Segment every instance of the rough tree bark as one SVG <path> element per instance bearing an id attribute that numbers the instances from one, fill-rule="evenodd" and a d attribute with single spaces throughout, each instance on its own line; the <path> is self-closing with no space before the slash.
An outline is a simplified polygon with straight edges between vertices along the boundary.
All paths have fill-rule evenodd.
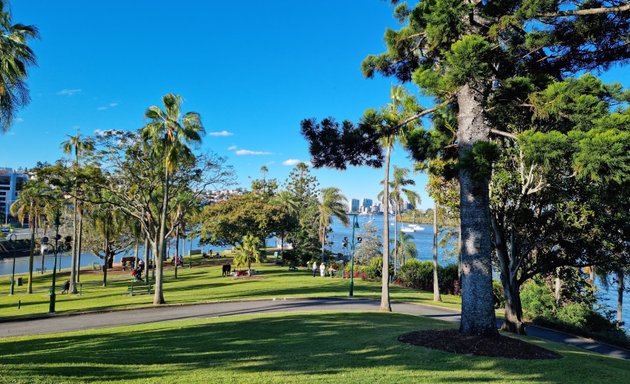
<path id="1" fill-rule="evenodd" d="M 460 333 L 471 335 L 492 335 L 497 334 L 496 322 L 493 302 L 491 256 L 491 230 L 489 206 L 489 185 L 488 180 L 478 180 L 467 167 L 461 167 L 459 171 L 461 226 L 462 242 L 461 246 L 462 268 L 462 311 L 460 327 Z M 464 160 L 465 155 L 472 150 L 475 143 L 489 140 L 489 133 L 490 129 L 484 117 L 483 95 L 468 85 L 464 85 L 457 93 L 457 100 L 459 109 L 457 117 L 458 123 L 458 129 L 457 134 L 460 160 Z"/>

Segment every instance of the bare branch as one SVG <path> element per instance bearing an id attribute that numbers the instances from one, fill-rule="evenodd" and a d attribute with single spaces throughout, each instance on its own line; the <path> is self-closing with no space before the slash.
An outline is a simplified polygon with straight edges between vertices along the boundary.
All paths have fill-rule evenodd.
<path id="1" fill-rule="evenodd" d="M 517 140 L 517 136 L 508 132 L 498 130 L 494 129 L 490 129 L 490 132 L 495 134 L 510 138 L 514 140 Z"/>
<path id="2" fill-rule="evenodd" d="M 570 10 L 560 11 L 552 13 L 545 13 L 538 16 L 545 17 L 559 17 L 582 16 L 599 14 L 610 13 L 616 13 L 630 11 L 630 3 L 628 3 L 623 5 L 615 7 L 609 7 L 593 8 L 577 10 Z"/>

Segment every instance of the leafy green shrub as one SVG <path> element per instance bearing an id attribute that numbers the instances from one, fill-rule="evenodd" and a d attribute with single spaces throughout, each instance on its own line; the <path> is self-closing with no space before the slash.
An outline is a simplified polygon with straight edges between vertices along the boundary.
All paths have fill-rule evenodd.
<path id="1" fill-rule="evenodd" d="M 373 280 L 378 279 L 382 277 L 382 265 L 383 261 L 382 257 L 375 257 L 371 259 L 370 259 L 368 264 L 364 267 L 364 271 L 366 272 L 368 278 Z"/>
<path id="2" fill-rule="evenodd" d="M 430 291 L 433 291 L 433 265 L 431 261 L 426 261 L 422 262 L 412 258 L 402 265 L 397 277 L 399 283 L 404 286 Z M 454 263 L 443 267 L 438 265 L 438 280 L 441 293 L 459 294 L 459 280 L 458 267 Z"/>
<path id="3" fill-rule="evenodd" d="M 525 318 L 533 319 L 537 317 L 541 317 L 551 318 L 554 316 L 555 306 L 555 301 L 551 291 L 545 284 L 534 281 L 530 281 L 521 288 L 521 301 L 523 312 Z"/>
<path id="4" fill-rule="evenodd" d="M 504 291 L 503 287 L 501 283 L 495 280 L 494 279 L 492 283 L 494 299 L 495 304 L 495 308 L 504 308 L 505 306 L 505 298 Z"/>
<path id="5" fill-rule="evenodd" d="M 556 312 L 555 318 L 560 321 L 569 325 L 574 326 L 580 328 L 586 328 L 589 315 L 594 311 L 585 304 L 583 303 L 568 303 L 558 309 Z"/>
<path id="6" fill-rule="evenodd" d="M 438 266 L 438 277 L 440 289 L 441 293 L 456 294 L 460 294 L 459 275 L 459 269 L 457 264 L 451 264 L 444 266 Z"/>
<path id="7" fill-rule="evenodd" d="M 432 272 L 433 268 L 431 262 L 421 262 L 416 259 L 412 259 L 403 264 L 398 274 L 398 278 L 401 284 L 405 286 L 421 289 L 432 289 Z"/>

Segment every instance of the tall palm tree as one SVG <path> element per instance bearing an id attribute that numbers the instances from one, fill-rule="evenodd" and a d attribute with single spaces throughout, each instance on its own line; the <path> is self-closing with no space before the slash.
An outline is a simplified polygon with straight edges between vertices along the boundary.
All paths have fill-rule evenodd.
<path id="1" fill-rule="evenodd" d="M 324 260 L 324 252 L 327 233 L 329 227 L 334 217 L 338 218 L 344 226 L 349 226 L 349 219 L 347 213 L 347 199 L 337 187 L 329 187 L 327 188 L 323 188 L 320 192 L 320 199 L 318 207 L 319 227 L 319 235 L 321 243 L 321 251 L 322 263 Z"/>
<path id="2" fill-rule="evenodd" d="M 286 191 L 280 191 L 271 199 L 271 203 L 279 208 L 286 218 L 287 222 L 283 223 L 281 233 L 280 231 L 281 248 L 280 252 L 282 260 L 284 260 L 284 240 L 286 232 L 290 223 L 290 218 L 294 217 L 298 214 L 299 208 L 298 202 L 294 198 L 294 197 L 290 192 Z"/>
<path id="3" fill-rule="evenodd" d="M 146 110 L 145 116 L 150 122 L 142 128 L 141 133 L 143 140 L 149 144 L 156 155 L 162 157 L 164 162 L 163 199 L 161 207 L 160 224 L 157 251 L 155 256 L 157 273 L 156 274 L 154 304 L 164 304 L 162 279 L 163 273 L 164 242 L 166 235 L 166 227 L 169 198 L 170 178 L 182 159 L 192 157 L 192 152 L 188 144 L 200 144 L 204 131 L 200 114 L 196 112 L 188 112 L 182 115 L 181 108 L 182 100 L 181 96 L 170 94 L 165 94 L 162 99 L 164 106 L 164 110 L 157 106 L 151 106 Z"/>
<path id="4" fill-rule="evenodd" d="M 417 255 L 417 248 L 413 240 L 412 236 L 403 232 L 404 233 L 400 233 L 400 236 L 396 244 L 396 251 L 400 258 L 400 263 L 403 264 L 408 260 L 415 259 Z"/>
<path id="5" fill-rule="evenodd" d="M 27 218 L 30 230 L 31 228 L 30 241 L 29 266 L 27 292 L 28 294 L 32 293 L 35 235 L 39 222 L 39 220 L 44 210 L 44 201 L 47 197 L 47 187 L 42 183 L 34 180 L 30 180 L 25 184 L 18 197 L 10 207 L 10 211 L 13 216 L 17 216 L 19 220 L 23 225 Z"/>
<path id="6" fill-rule="evenodd" d="M 261 253 L 260 249 L 261 243 L 260 239 L 255 236 L 251 234 L 246 234 L 242 239 L 241 243 L 236 246 L 233 261 L 236 267 L 242 267 L 247 265 L 248 271 L 248 275 L 251 276 L 251 266 L 252 262 L 259 263 L 261 258 Z"/>
<path id="7" fill-rule="evenodd" d="M 12 16 L 7 9 L 6 1 L 0 0 L 0 124 L 4 133 L 10 128 L 14 118 L 16 110 L 29 102 L 28 88 L 25 82 L 28 66 L 37 64 L 34 53 L 27 44 L 29 39 L 38 38 L 38 29 L 32 25 L 12 24 Z"/>
<path id="8" fill-rule="evenodd" d="M 80 260 L 83 220 L 83 210 L 82 203 L 78 196 L 80 192 L 79 173 L 81 166 L 81 159 L 83 155 L 94 149 L 94 144 L 90 139 L 83 140 L 78 132 L 75 136 L 68 136 L 68 139 L 61 144 L 63 152 L 74 157 L 73 168 L 74 195 L 73 202 L 73 239 L 70 282 L 69 292 L 76 294 L 77 292 L 76 284 L 78 280 L 80 265 Z"/>
<path id="9" fill-rule="evenodd" d="M 383 187 L 384 187 L 382 195 L 384 219 L 383 232 L 383 255 L 382 278 L 382 288 L 380 309 L 386 311 L 391 311 L 391 307 L 389 293 L 389 224 L 390 184 L 389 180 L 391 152 L 396 141 L 405 142 L 407 132 L 415 127 L 416 122 L 412 122 L 397 130 L 390 130 L 388 134 L 384 135 L 381 140 L 381 144 L 385 149 L 385 157 Z M 384 111 L 384 119 L 391 125 L 398 125 L 398 123 L 405 114 L 417 107 L 413 99 L 408 94 L 404 87 L 400 86 L 393 86 L 390 91 L 390 103 Z"/>
<path id="10" fill-rule="evenodd" d="M 393 177 L 389 184 L 390 186 L 390 203 L 393 207 L 395 212 L 394 218 L 395 222 L 395 231 L 394 244 L 398 243 L 399 230 L 398 226 L 401 218 L 401 214 L 404 207 L 405 198 L 414 209 L 421 201 L 418 193 L 409 188 L 405 188 L 406 186 L 415 185 L 415 180 L 407 178 L 410 172 L 408 169 L 395 166 L 393 168 Z M 396 273 L 401 262 L 397 247 L 394 251 L 394 273 Z M 380 192 L 378 197 L 382 200 L 383 192 Z"/>

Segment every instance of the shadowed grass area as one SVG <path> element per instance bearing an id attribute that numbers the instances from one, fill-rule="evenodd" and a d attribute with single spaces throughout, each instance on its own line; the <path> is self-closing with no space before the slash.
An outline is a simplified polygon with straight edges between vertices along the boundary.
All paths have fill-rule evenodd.
<path id="1" fill-rule="evenodd" d="M 267 383 L 403 383 L 421 382 L 442 383 L 472 382 L 495 383 L 623 383 L 630 369 L 630 362 L 605 357 L 551 343 L 534 340 L 535 344 L 557 351 L 565 357 L 559 360 L 524 361 L 456 355 L 401 343 L 396 340 L 399 335 L 413 330 L 449 328 L 452 324 L 430 319 L 398 314 L 370 312 L 352 313 L 306 313 L 232 317 L 178 321 L 52 335 L 15 338 L 0 340 L 0 382 L 34 383 L 89 382 L 148 382 L 213 383 L 234 382 Z"/>
<path id="2" fill-rule="evenodd" d="M 174 278 L 172 266 L 165 270 L 164 292 L 167 304 L 185 304 L 217 301 L 299 297 L 347 297 L 349 280 L 340 278 L 330 278 L 312 277 L 311 272 L 304 269 L 289 272 L 287 267 L 266 264 L 254 267 L 261 278 L 249 280 L 221 276 L 221 266 L 194 266 L 191 270 L 186 266 L 178 270 L 178 279 Z M 82 274 L 82 295 L 60 295 L 58 289 L 56 310 L 59 314 L 92 310 L 105 310 L 147 306 L 152 305 L 153 296 L 143 291 L 143 283 L 135 283 L 134 291 L 137 295 L 132 296 L 128 295 L 128 287 L 132 284 L 129 272 L 110 272 L 110 278 L 107 287 L 102 287 L 102 272 Z M 0 295 L 0 320 L 23 316 L 44 315 L 48 312 L 49 290 L 51 279 L 51 274 L 34 275 L 34 293 L 30 295 L 25 294 L 25 287 L 19 287 L 14 296 Z M 433 304 L 431 293 L 393 286 L 390 293 L 393 300 Z M 355 279 L 355 298 L 379 298 L 381 289 L 380 282 L 372 282 Z M 439 305 L 459 308 L 460 298 L 455 296 L 442 295 L 444 302 Z M 3 276 L 0 280 L 0 289 L 5 288 L 9 291 L 9 277 Z M 64 271 L 57 278 L 59 288 L 68 278 L 68 272 Z M 22 302 L 18 310 L 18 301 Z"/>

